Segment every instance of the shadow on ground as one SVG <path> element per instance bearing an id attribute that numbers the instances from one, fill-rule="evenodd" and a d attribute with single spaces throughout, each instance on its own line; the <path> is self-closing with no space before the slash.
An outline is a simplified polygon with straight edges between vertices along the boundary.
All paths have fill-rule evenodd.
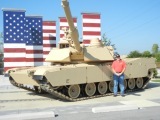
<path id="1" fill-rule="evenodd" d="M 155 88 L 156 87 L 160 87 L 160 83 L 158 82 L 150 82 L 146 87 L 145 89 Z"/>

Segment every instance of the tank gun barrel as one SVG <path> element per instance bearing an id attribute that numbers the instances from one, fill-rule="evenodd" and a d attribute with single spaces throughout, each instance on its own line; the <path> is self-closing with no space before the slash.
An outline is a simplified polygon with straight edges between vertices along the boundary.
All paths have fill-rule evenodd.
<path id="1" fill-rule="evenodd" d="M 69 4 L 70 3 L 66 0 L 62 0 L 62 6 L 63 6 L 67 21 L 69 26 L 70 32 L 71 33 L 69 33 L 73 41 L 73 43 L 75 47 L 75 49 L 78 51 L 76 52 L 81 52 L 81 49 L 80 44 L 78 38 L 79 38 L 78 31 L 75 27 L 74 24 L 70 9 Z"/>

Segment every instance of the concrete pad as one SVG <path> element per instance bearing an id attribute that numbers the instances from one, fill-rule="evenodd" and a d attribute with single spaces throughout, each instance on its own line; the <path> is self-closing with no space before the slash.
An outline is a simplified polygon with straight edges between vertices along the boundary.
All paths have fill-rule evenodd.
<path id="1" fill-rule="evenodd" d="M 134 105 L 117 105 L 115 106 L 110 106 L 102 107 L 98 107 L 92 108 L 92 112 L 95 113 L 107 112 L 120 111 L 131 110 L 140 109 L 140 108 Z"/>
<path id="2" fill-rule="evenodd" d="M 160 106 L 160 104 L 158 103 L 147 100 L 132 100 L 128 101 L 120 101 L 120 103 L 127 105 L 135 105 L 139 107 L 149 107 L 156 106 Z"/>
<path id="3" fill-rule="evenodd" d="M 14 114 L 8 115 L 4 115 L 0 116 L 0 120 L 24 120 L 31 119 L 35 119 L 42 118 L 40 119 L 45 118 L 51 118 L 55 117 L 55 113 L 53 111 L 50 111 L 46 112 L 41 112 L 27 113 Z"/>

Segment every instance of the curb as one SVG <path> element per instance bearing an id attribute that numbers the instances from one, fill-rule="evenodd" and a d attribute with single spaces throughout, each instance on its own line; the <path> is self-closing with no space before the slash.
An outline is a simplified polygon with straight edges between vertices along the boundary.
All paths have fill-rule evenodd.
<path id="1" fill-rule="evenodd" d="M 49 112 L 45 111 L 47 112 L 40 112 L 28 113 L 24 113 L 16 114 L 6 115 L 0 116 L 0 120 L 23 120 L 32 119 L 36 119 L 41 118 L 39 119 L 46 118 L 51 118 L 56 117 L 55 113 L 52 111 L 47 111 Z"/>

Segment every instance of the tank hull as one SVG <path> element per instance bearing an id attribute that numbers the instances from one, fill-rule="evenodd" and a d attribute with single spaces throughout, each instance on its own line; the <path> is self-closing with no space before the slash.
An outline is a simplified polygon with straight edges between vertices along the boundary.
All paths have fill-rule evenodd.
<path id="1" fill-rule="evenodd" d="M 50 93 L 49 88 L 60 92 L 62 96 L 64 95 L 68 97 L 70 100 L 73 96 L 69 96 L 67 91 L 73 86 L 74 87 L 78 86 L 78 90 L 85 92 L 85 87 L 88 85 L 95 85 L 95 89 L 98 90 L 98 86 L 105 83 L 107 86 L 105 94 L 108 92 L 112 93 L 113 85 L 113 74 L 111 68 L 111 66 L 112 62 L 105 62 L 103 63 L 95 63 L 89 64 L 85 63 L 77 64 L 71 64 L 62 66 L 62 65 L 47 66 L 35 67 L 23 69 L 19 69 L 9 70 L 9 76 L 18 84 L 17 87 L 21 85 L 28 85 L 37 86 L 44 90 L 45 91 Z M 153 69 L 156 68 L 155 62 L 155 58 L 125 58 L 124 61 L 126 62 L 127 66 L 125 73 L 124 72 L 126 83 L 126 88 L 128 88 L 128 86 L 132 90 L 137 89 L 136 84 L 140 84 L 137 81 L 142 79 L 143 80 L 142 85 L 140 83 L 141 88 L 145 88 L 147 84 L 151 78 L 153 74 Z M 80 96 L 83 98 L 84 95 Z M 131 88 L 130 85 L 130 81 L 131 83 Z M 95 94 L 91 96 L 95 96 Z M 75 100 L 72 99 L 71 101 Z M 45 86 L 48 85 L 50 86 Z"/>
<path id="2" fill-rule="evenodd" d="M 56 86 L 80 84 L 91 83 L 96 82 L 109 81 L 113 80 L 112 75 L 113 77 L 112 69 L 111 71 L 111 66 L 112 62 L 106 62 L 108 63 L 86 64 L 76 64 L 64 66 L 61 66 L 59 70 L 56 71 L 52 69 L 48 70 L 47 71 L 47 72 L 43 74 L 47 80 L 52 86 Z M 150 59 L 143 58 L 139 58 L 131 59 L 127 58 L 123 60 L 126 61 L 127 66 L 126 70 L 124 74 L 125 75 L 125 79 L 137 78 L 142 77 L 148 77 L 149 71 L 156 67 L 155 64 L 155 59 L 150 58 Z"/>

